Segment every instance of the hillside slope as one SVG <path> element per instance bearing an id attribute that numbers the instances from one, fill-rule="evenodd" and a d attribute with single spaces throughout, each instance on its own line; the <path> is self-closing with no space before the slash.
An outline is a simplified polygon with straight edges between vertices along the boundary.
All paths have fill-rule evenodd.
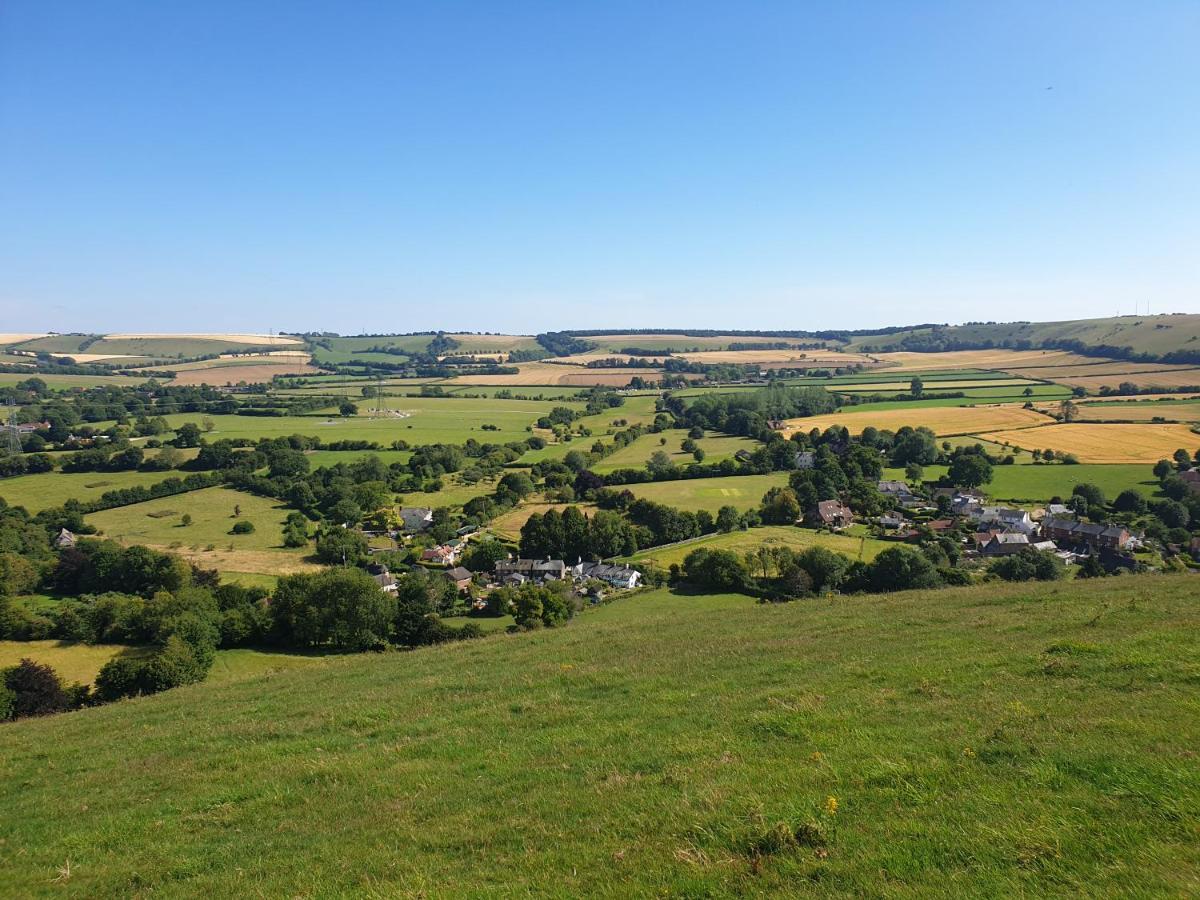
<path id="1" fill-rule="evenodd" d="M 585 615 L 564 629 L 399 654 L 345 658 L 318 669 L 195 688 L 0 729 L 0 895 L 155 896 L 515 895 L 772 894 L 938 896 L 1038 894 L 1194 894 L 1200 890 L 1200 662 L 1200 580 L 1177 575 L 1033 586 L 997 586 L 760 607 L 741 597 L 691 597 L 652 592 Z"/>
<path id="2" fill-rule="evenodd" d="M 1171 353 L 1200 353 L 1200 315 L 1194 314 L 1131 316 L 1051 322 L 977 323 L 949 327 L 923 328 L 878 335 L 857 335 L 848 343 L 848 349 L 871 347 L 877 350 L 894 349 L 920 349 L 923 344 L 942 341 L 1012 346 L 1025 341 L 1035 348 L 1061 341 L 1078 341 L 1088 347 L 1110 347 L 1127 348 L 1133 353 L 1161 357 Z"/>

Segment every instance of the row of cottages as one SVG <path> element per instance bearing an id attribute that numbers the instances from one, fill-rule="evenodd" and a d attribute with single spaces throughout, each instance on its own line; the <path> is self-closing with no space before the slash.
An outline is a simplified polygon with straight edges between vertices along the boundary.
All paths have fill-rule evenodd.
<path id="1" fill-rule="evenodd" d="M 640 586 L 642 577 L 640 572 L 627 565 L 616 566 L 599 563 L 579 562 L 572 567 L 562 560 L 550 559 L 509 559 L 496 561 L 494 570 L 497 580 L 504 586 L 518 586 L 529 581 L 538 582 L 569 579 L 588 580 L 593 579 L 602 580 L 616 588 L 631 589 Z"/>
<path id="2" fill-rule="evenodd" d="M 387 566 L 380 563 L 367 566 L 367 572 L 381 589 L 386 593 L 394 594 L 398 592 L 398 586 L 396 580 Z M 461 592 L 466 590 L 473 581 L 473 573 L 462 567 L 456 567 L 447 570 L 441 574 L 446 578 Z"/>
<path id="3" fill-rule="evenodd" d="M 1135 542 L 1135 538 L 1125 526 L 1113 524 L 1087 523 L 1072 519 L 1047 517 L 1042 523 L 1042 530 L 1046 537 L 1063 544 L 1072 546 L 1085 545 L 1094 549 L 1125 550 Z"/>

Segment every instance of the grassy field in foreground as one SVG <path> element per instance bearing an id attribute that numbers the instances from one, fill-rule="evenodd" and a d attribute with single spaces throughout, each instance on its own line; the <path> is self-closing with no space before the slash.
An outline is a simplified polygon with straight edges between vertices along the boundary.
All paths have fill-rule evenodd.
<path id="1" fill-rule="evenodd" d="M 158 696 L 0 728 L 0 877 L 9 896 L 232 895 L 848 896 L 1192 895 L 1200 884 L 1200 770 L 1193 757 L 1200 740 L 1200 612 L 1188 577 L 1143 576 L 1087 584 L 1009 585 L 759 606 L 744 597 L 643 594 L 587 614 L 565 628 L 402 653 L 333 658 L 310 668 L 184 688 Z"/>
<path id="2" fill-rule="evenodd" d="M 698 548 L 733 550 L 741 555 L 762 546 L 790 548 L 799 552 L 811 546 L 820 546 L 842 553 L 855 559 L 871 560 L 890 543 L 861 535 L 836 534 L 789 526 L 765 526 L 751 529 L 710 535 L 678 545 L 646 549 L 626 558 L 630 562 L 648 564 L 665 571 L 672 563 L 681 563 L 688 554 Z"/>
<path id="3" fill-rule="evenodd" d="M 1142 464 L 1087 464 L 1071 465 L 1051 464 L 1031 465 L 994 465 L 992 481 L 980 488 L 994 500 L 1030 503 L 1047 503 L 1055 496 L 1069 498 L 1076 484 L 1089 483 L 1099 486 L 1110 502 L 1124 489 L 1134 489 L 1151 499 L 1158 491 L 1158 482 L 1153 476 L 1152 467 Z M 935 480 L 946 474 L 947 466 L 929 466 L 924 469 L 925 480 Z M 904 469 L 889 468 L 884 471 L 884 478 L 904 480 Z"/>

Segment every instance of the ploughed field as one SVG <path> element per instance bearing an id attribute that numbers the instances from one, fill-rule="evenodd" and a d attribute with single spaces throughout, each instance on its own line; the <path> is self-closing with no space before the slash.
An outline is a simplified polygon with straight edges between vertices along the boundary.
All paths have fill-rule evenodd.
<path id="1" fill-rule="evenodd" d="M 398 653 L 331 658 L 313 666 L 187 687 L 151 697 L 0 727 L 0 882 L 9 896 L 237 895 L 846 896 L 1192 895 L 1200 878 L 1200 770 L 1193 757 L 1200 740 L 1200 614 L 1190 577 L 1140 576 L 1067 584 L 1001 585 L 763 606 L 741 596 L 677 596 L 656 590 L 591 611 L 564 628 Z"/>

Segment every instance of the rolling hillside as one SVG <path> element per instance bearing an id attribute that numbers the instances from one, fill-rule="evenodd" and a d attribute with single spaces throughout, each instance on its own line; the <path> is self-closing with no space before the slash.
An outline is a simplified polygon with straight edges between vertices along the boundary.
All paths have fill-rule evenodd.
<path id="1" fill-rule="evenodd" d="M 967 325 L 916 329 L 881 335 L 857 335 L 850 340 L 849 349 L 919 349 L 921 344 L 936 341 L 1013 346 L 1026 341 L 1033 347 L 1049 346 L 1058 341 L 1077 341 L 1088 347 L 1125 347 L 1134 353 L 1160 357 L 1175 352 L 1200 352 L 1200 314 L 1170 314 L 1120 317 L 1051 322 L 977 323 Z"/>
<path id="2" fill-rule="evenodd" d="M 0 892 L 8 896 L 481 896 L 807 895 L 834 896 L 1194 895 L 1200 888 L 1200 771 L 1194 756 L 1200 741 L 1200 614 L 1193 577 L 1122 577 L 1094 583 L 997 586 L 757 607 L 745 597 L 644 594 L 586 614 L 565 628 L 404 653 L 347 657 L 310 669 L 189 688 L 106 707 L 0 727 Z"/>

